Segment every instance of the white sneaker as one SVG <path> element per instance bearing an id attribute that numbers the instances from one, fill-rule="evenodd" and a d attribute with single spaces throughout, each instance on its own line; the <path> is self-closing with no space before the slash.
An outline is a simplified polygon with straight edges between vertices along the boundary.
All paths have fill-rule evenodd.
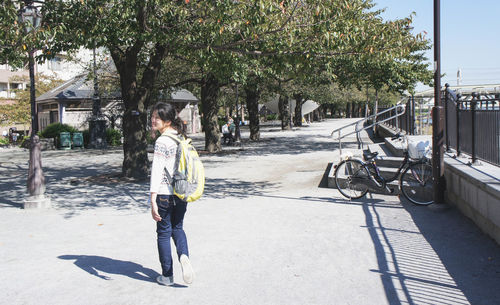
<path id="1" fill-rule="evenodd" d="M 186 284 L 190 284 L 193 282 L 194 276 L 194 272 L 189 259 L 187 255 L 182 254 L 179 260 L 181 265 L 183 276 L 184 281 Z"/>
<path id="2" fill-rule="evenodd" d="M 167 286 L 171 286 L 175 284 L 174 283 L 173 276 L 166 277 L 162 275 L 161 275 L 156 278 L 158 279 L 156 279 L 159 284 Z"/>

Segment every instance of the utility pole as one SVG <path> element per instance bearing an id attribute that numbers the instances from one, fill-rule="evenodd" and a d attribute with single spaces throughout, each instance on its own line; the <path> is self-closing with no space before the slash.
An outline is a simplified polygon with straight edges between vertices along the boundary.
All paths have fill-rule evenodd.
<path id="1" fill-rule="evenodd" d="M 444 194 L 445 190 L 444 177 L 444 161 L 443 157 L 444 141 L 444 109 L 441 102 L 441 78 L 440 55 L 440 0 L 434 0 L 434 106 L 432 109 L 432 128 L 433 132 L 432 139 L 432 162 L 433 176 L 434 180 L 433 185 L 434 194 L 433 195 L 434 203 L 440 204 L 444 203 Z"/>

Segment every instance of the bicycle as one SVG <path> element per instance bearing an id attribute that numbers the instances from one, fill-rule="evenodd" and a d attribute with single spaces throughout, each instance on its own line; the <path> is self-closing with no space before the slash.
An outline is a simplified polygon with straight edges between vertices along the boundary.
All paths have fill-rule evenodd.
<path id="1" fill-rule="evenodd" d="M 356 158 L 349 158 L 340 162 L 336 167 L 334 174 L 336 186 L 342 195 L 351 200 L 364 197 L 367 193 L 370 186 L 393 193 L 395 190 L 388 187 L 388 183 L 394 181 L 399 178 L 399 188 L 404 197 L 414 204 L 419 205 L 429 205 L 433 203 L 433 182 L 432 167 L 428 159 L 422 156 L 417 159 L 411 157 L 407 148 L 404 152 L 404 158 L 397 171 L 394 176 L 387 178 L 382 177 L 374 159 L 379 154 L 376 152 L 367 154 L 363 154 L 364 161 Z M 400 138 L 400 133 L 391 139 L 394 140 Z M 408 141 L 406 137 L 406 147 L 408 147 Z"/>

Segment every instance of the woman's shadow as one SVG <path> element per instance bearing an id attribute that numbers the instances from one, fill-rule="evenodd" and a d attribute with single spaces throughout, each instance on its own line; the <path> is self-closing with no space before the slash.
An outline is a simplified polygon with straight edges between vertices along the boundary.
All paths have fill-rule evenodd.
<path id="1" fill-rule="evenodd" d="M 151 282 L 156 282 L 156 277 L 160 275 L 155 271 L 151 269 L 143 267 L 142 265 L 128 261 L 117 260 L 105 257 L 90 255 L 62 255 L 57 258 L 65 260 L 75 260 L 74 264 L 90 274 L 105 280 L 111 280 L 111 277 L 98 273 L 101 272 L 111 274 L 117 274 L 129 277 L 133 279 Z M 174 286 L 182 287 L 182 285 L 176 285 Z"/>

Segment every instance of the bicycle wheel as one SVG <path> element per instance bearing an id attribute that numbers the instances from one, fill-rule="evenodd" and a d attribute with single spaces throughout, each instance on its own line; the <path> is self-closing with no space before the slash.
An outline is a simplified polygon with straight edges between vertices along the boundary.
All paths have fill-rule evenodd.
<path id="1" fill-rule="evenodd" d="M 367 170 L 360 161 L 356 160 L 344 160 L 336 167 L 334 175 L 335 177 L 335 183 L 338 189 L 342 195 L 350 199 L 358 199 L 366 195 L 368 191 L 369 174 Z"/>
<path id="2" fill-rule="evenodd" d="M 414 204 L 419 205 L 429 205 L 433 203 L 433 183 L 432 166 L 426 162 L 412 164 L 405 169 L 400 178 L 399 184 L 401 192 L 405 198 Z"/>

